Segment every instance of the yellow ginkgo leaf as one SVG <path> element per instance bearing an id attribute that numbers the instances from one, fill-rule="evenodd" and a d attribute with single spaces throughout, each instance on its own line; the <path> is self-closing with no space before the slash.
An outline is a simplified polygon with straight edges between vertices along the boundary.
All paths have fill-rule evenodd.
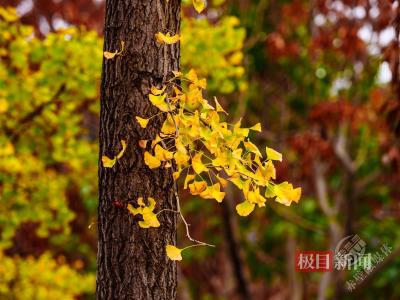
<path id="1" fill-rule="evenodd" d="M 195 181 L 187 186 L 189 186 L 190 193 L 193 195 L 198 195 L 204 191 L 206 190 L 207 186 L 206 182 L 202 181 Z"/>
<path id="2" fill-rule="evenodd" d="M 297 188 L 296 187 L 293 191 L 292 196 L 293 197 L 292 200 L 297 203 L 298 203 L 301 197 L 301 193 L 302 191 L 300 187 Z"/>
<path id="3" fill-rule="evenodd" d="M 243 216 L 247 216 L 254 210 L 255 206 L 256 205 L 247 201 L 244 201 L 236 206 L 236 210 L 238 214 L 238 215 Z"/>
<path id="4" fill-rule="evenodd" d="M 136 119 L 142 128 L 146 128 L 150 119 L 147 119 L 136 116 Z"/>
<path id="5" fill-rule="evenodd" d="M 218 101 L 216 97 L 214 97 L 214 99 L 216 107 L 216 111 L 218 112 L 222 112 L 226 114 L 228 114 L 223 108 Z"/>
<path id="6" fill-rule="evenodd" d="M 187 152 L 178 151 L 174 153 L 174 158 L 177 164 L 181 166 L 186 166 L 188 161 L 190 160 L 189 154 L 188 156 L 186 153 Z"/>
<path id="7" fill-rule="evenodd" d="M 274 188 L 272 185 L 267 185 L 265 191 L 264 196 L 267 198 L 271 198 L 275 197 Z"/>
<path id="8" fill-rule="evenodd" d="M 240 179 L 242 178 L 238 176 L 237 177 L 235 176 L 228 179 L 228 180 L 235 184 L 239 189 L 243 189 L 245 183 L 244 180 Z"/>
<path id="9" fill-rule="evenodd" d="M 256 131 L 261 132 L 262 128 L 261 130 L 261 125 L 262 124 L 258 123 L 257 124 L 249 128 L 250 129 Z"/>
<path id="10" fill-rule="evenodd" d="M 216 176 L 220 183 L 223 188 L 226 188 L 228 184 L 228 181 L 227 180 L 223 178 L 218 175 Z"/>
<path id="11" fill-rule="evenodd" d="M 301 195 L 301 188 L 298 188 L 294 189 L 292 184 L 291 184 L 287 182 L 283 182 L 283 183 L 278 184 L 273 187 L 273 190 L 276 196 L 276 201 L 287 206 L 290 206 L 292 202 L 293 201 L 297 203 L 300 199 Z"/>
<path id="12" fill-rule="evenodd" d="M 134 215 L 139 214 L 142 212 L 142 208 L 141 207 L 137 208 L 135 208 L 130 204 L 128 204 L 127 207 L 128 211 L 132 214 Z"/>
<path id="13" fill-rule="evenodd" d="M 173 178 L 175 182 L 180 176 L 181 172 L 181 171 L 182 170 L 178 170 L 178 171 L 173 172 Z"/>
<path id="14" fill-rule="evenodd" d="M 172 245 L 167 245 L 166 248 L 166 253 L 169 258 L 170 259 L 176 261 L 180 261 L 182 260 L 182 256 L 181 255 L 182 249 L 180 249 Z"/>
<path id="15" fill-rule="evenodd" d="M 156 214 L 153 213 L 148 206 L 143 209 L 142 215 L 143 217 L 143 221 L 139 221 L 139 223 L 138 223 L 141 228 L 145 228 L 158 227 L 160 226 L 160 224 L 157 218 Z"/>
<path id="16" fill-rule="evenodd" d="M 149 94 L 149 99 L 152 104 L 161 110 L 161 111 L 166 112 L 170 110 L 167 103 L 165 102 L 166 96 L 166 94 L 158 95 Z"/>
<path id="17" fill-rule="evenodd" d="M 220 189 L 220 183 L 216 183 L 216 184 L 207 187 L 204 191 L 200 193 L 200 197 L 204 198 L 205 199 L 214 199 L 218 202 L 221 203 L 225 196 L 225 192 L 221 192 Z"/>
<path id="18" fill-rule="evenodd" d="M 195 87 L 199 87 L 203 89 L 204 89 L 207 87 L 207 83 L 205 79 L 200 79 L 199 81 L 196 71 L 193 69 L 192 69 L 186 74 L 186 78 L 192 81 L 192 82 Z M 195 92 L 199 93 L 199 91 L 192 91 Z"/>
<path id="19" fill-rule="evenodd" d="M 140 207 L 144 207 L 147 205 L 145 205 L 143 197 L 139 197 L 137 200 L 138 205 L 142 206 Z"/>
<path id="20" fill-rule="evenodd" d="M 260 207 L 265 207 L 266 200 L 259 192 L 257 195 L 256 204 Z"/>
<path id="21" fill-rule="evenodd" d="M 169 32 L 165 34 L 164 34 L 160 32 L 156 34 L 155 33 L 156 40 L 158 43 L 163 44 L 172 44 L 176 43 L 180 40 L 180 36 L 177 34 L 176 34 L 172 36 L 171 35 Z"/>
<path id="22" fill-rule="evenodd" d="M 148 197 L 149 207 L 151 210 L 152 211 L 153 211 L 156 205 L 156 200 L 154 198 L 150 197 Z"/>
<path id="23" fill-rule="evenodd" d="M 188 174 L 185 179 L 184 185 L 184 189 L 187 189 L 188 185 L 188 183 L 195 179 L 195 175 L 191 174 Z"/>
<path id="24" fill-rule="evenodd" d="M 195 172 L 200 175 L 202 172 L 207 171 L 207 167 L 203 164 L 201 158 L 202 158 L 202 154 L 198 153 L 196 153 L 194 157 L 192 159 L 192 166 Z"/>
<path id="25" fill-rule="evenodd" d="M 138 143 L 141 148 L 146 148 L 148 140 L 139 140 L 139 142 Z"/>
<path id="26" fill-rule="evenodd" d="M 134 208 L 131 204 L 128 204 L 127 208 L 130 213 L 134 215 L 141 214 L 143 218 L 143 221 L 139 221 L 138 225 L 142 228 L 144 228 L 159 227 L 160 225 L 159 220 L 158 222 L 157 216 L 153 211 L 155 207 L 156 203 L 155 199 L 148 196 L 149 206 L 146 206 L 144 202 L 143 197 L 139 197 L 136 203 L 140 206 L 138 208 Z"/>
<path id="27" fill-rule="evenodd" d="M 258 191 L 249 191 L 246 195 L 246 199 L 249 203 L 256 204 L 258 199 L 257 192 Z"/>
<path id="28" fill-rule="evenodd" d="M 261 153 L 256 145 L 249 141 L 245 141 L 247 142 L 244 142 L 244 145 L 247 150 L 248 151 L 257 155 L 261 157 L 262 156 Z"/>
<path id="29" fill-rule="evenodd" d="M 147 166 L 151 169 L 153 169 L 157 168 L 161 165 L 161 161 L 157 158 L 152 155 L 148 152 L 146 151 L 144 154 L 144 160 Z"/>
<path id="30" fill-rule="evenodd" d="M 151 92 L 152 94 L 157 96 L 163 94 L 166 88 L 166 86 L 162 86 L 164 87 L 161 89 L 155 88 L 157 87 L 152 86 L 151 88 Z"/>
<path id="31" fill-rule="evenodd" d="M 155 147 L 155 156 L 158 160 L 163 161 L 171 160 L 173 157 L 173 152 L 171 152 L 163 148 L 158 144 Z"/>
<path id="32" fill-rule="evenodd" d="M 266 151 L 267 159 L 272 160 L 282 161 L 282 154 L 278 152 L 271 148 L 266 147 Z"/>
<path id="33" fill-rule="evenodd" d="M 125 49 L 125 42 L 123 41 L 121 41 L 121 49 L 120 51 L 116 50 L 114 51 L 116 52 L 109 52 L 107 51 L 103 52 L 104 57 L 107 59 L 111 59 L 118 55 L 121 55 L 122 53 Z"/>
<path id="34" fill-rule="evenodd" d="M 107 168 L 111 168 L 115 165 L 116 161 L 116 157 L 115 157 L 112 159 L 110 159 L 110 158 L 106 156 L 102 156 L 102 161 L 103 167 Z"/>
<path id="35" fill-rule="evenodd" d="M 122 140 L 120 141 L 122 146 L 122 150 L 120 151 L 116 157 L 118 159 L 120 159 L 123 155 L 126 149 L 126 141 L 124 140 Z"/>
<path id="36" fill-rule="evenodd" d="M 103 54 L 106 59 L 111 59 L 115 57 L 118 53 L 117 49 L 115 52 L 111 52 L 105 51 Z"/>
<path id="37" fill-rule="evenodd" d="M 152 141 L 151 146 L 153 149 L 154 147 L 154 146 L 162 141 L 162 139 L 158 134 L 155 139 Z"/>
<path id="38" fill-rule="evenodd" d="M 177 121 L 176 119 L 174 122 L 173 116 L 172 118 L 171 114 L 167 114 L 167 118 L 165 120 L 163 125 L 161 129 L 161 133 L 165 135 L 170 135 L 175 133 L 177 128 L 176 128 L 177 126 L 175 125 Z"/>
<path id="39" fill-rule="evenodd" d="M 200 13 L 205 9 L 206 5 L 206 1 L 204 0 L 193 0 L 193 5 L 195 9 L 198 13 Z"/>
<path id="40" fill-rule="evenodd" d="M 265 186 L 268 182 L 271 179 L 275 179 L 276 175 L 276 171 L 272 161 L 267 161 L 265 164 L 258 167 L 255 174 L 257 177 L 258 183 L 261 185 Z"/>
<path id="41" fill-rule="evenodd" d="M 174 76 L 175 77 L 179 77 L 183 75 L 182 72 L 178 71 L 172 71 L 172 72 Z"/>

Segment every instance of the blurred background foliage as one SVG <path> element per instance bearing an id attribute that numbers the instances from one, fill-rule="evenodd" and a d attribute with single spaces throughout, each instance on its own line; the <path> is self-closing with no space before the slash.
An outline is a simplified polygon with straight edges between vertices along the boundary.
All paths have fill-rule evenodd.
<path id="1" fill-rule="evenodd" d="M 208 9 L 198 16 L 186 0 L 182 10 L 182 69 L 194 68 L 208 79 L 208 93 L 219 97 L 221 103 L 228 108 L 232 123 L 242 117 L 247 125 L 262 121 L 263 132 L 255 137 L 260 145 L 270 145 L 284 153 L 285 160 L 278 166 L 278 181 L 288 180 L 303 188 L 303 198 L 299 205 L 287 208 L 271 204 L 244 220 L 234 215 L 232 207 L 241 200 L 235 190 L 228 190 L 227 200 L 220 206 L 184 194 L 184 209 L 192 226 L 192 236 L 218 244 L 216 249 L 200 248 L 184 253 L 185 258 L 179 269 L 179 299 L 400 299 L 400 288 L 397 282 L 400 276 L 400 224 L 400 153 L 399 149 L 400 119 L 399 44 L 400 22 L 400 6 L 398 1 L 352 0 L 331 1 L 327 0 L 208 0 Z M 99 98 L 102 52 L 103 0 L 0 0 L 0 299 L 94 299 L 96 257 L 97 145 Z M 333 250 L 340 239 L 351 234 L 358 234 L 367 244 L 367 252 L 377 251 L 386 242 L 392 249 L 392 254 L 349 294 L 344 283 L 355 275 L 347 271 L 327 273 L 296 273 L 294 263 L 296 250 Z"/>

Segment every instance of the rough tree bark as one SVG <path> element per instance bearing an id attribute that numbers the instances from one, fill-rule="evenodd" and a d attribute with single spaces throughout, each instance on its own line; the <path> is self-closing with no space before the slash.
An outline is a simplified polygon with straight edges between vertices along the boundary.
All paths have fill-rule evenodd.
<path id="1" fill-rule="evenodd" d="M 98 256 L 97 287 L 96 286 L 97 299 L 176 299 L 177 273 L 176 264 L 167 259 L 165 252 L 165 244 L 176 244 L 176 216 L 172 213 L 162 213 L 159 217 L 161 228 L 141 229 L 137 224 L 138 220 L 127 213 L 126 206 L 129 202 L 135 205 L 138 197 L 154 197 L 157 201 L 156 211 L 165 208 L 176 210 L 176 202 L 174 198 L 172 172 L 167 169 L 150 170 L 144 163 L 143 150 L 138 145 L 139 140 L 154 138 L 162 124 L 162 116 L 153 118 L 146 129 L 142 129 L 135 120 L 135 116 L 148 117 L 157 113 L 157 109 L 149 103 L 148 94 L 152 85 L 159 86 L 166 74 L 179 69 L 179 45 L 163 46 L 156 43 L 154 36 L 156 32 L 179 31 L 180 19 L 180 0 L 131 0 L 106 0 L 104 40 L 104 51 L 113 52 L 121 48 L 121 41 L 125 41 L 125 49 L 122 54 L 108 60 L 103 60 L 101 91 L 100 140 L 100 156 L 114 157 L 121 149 L 120 140 L 124 139 L 127 143 L 127 150 L 113 168 L 104 168 L 99 161 Z"/>

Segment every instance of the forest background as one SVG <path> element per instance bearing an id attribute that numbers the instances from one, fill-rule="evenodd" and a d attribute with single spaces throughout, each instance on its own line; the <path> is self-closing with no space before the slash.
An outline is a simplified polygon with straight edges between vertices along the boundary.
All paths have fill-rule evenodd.
<path id="1" fill-rule="evenodd" d="M 217 96 L 229 112 L 232 123 L 243 117 L 243 123 L 250 126 L 261 120 L 263 132 L 254 136 L 258 145 L 273 147 L 284 154 L 284 162 L 276 164 L 278 181 L 288 180 L 303 190 L 301 202 L 288 208 L 271 203 L 244 220 L 235 214 L 234 207 L 241 199 L 233 189 L 223 204 L 218 206 L 183 193 L 183 209 L 191 224 L 192 235 L 217 245 L 216 249 L 203 247 L 184 253 L 184 260 L 179 265 L 179 299 L 315 299 L 358 299 L 399 299 L 400 254 L 400 147 L 400 70 L 399 65 L 400 1 L 352 0 L 331 1 L 247 0 L 212 0 L 199 16 L 187 0 L 182 9 L 181 67 L 184 72 L 193 68 L 208 81 L 208 94 Z M 94 299 L 97 243 L 96 235 L 99 87 L 101 71 L 104 3 L 100 0 L 0 0 L 0 295 L 0 299 Z M 355 276 L 353 271 L 326 273 L 298 273 L 295 269 L 296 250 L 333 250 L 341 238 L 355 233 L 365 241 L 369 252 L 377 252 L 384 243 L 391 247 L 391 254 L 351 292 L 346 291 L 346 282 Z M 179 236 L 185 235 L 181 225 Z"/>

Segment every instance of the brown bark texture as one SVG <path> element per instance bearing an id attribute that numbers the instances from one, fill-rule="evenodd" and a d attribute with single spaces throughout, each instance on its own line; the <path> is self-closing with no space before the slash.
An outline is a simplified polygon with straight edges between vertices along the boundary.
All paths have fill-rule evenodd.
<path id="1" fill-rule="evenodd" d="M 142 229 L 138 225 L 139 218 L 129 215 L 126 207 L 129 202 L 136 207 L 138 197 L 154 197 L 157 202 L 155 211 L 166 209 L 176 210 L 176 201 L 174 197 L 172 171 L 164 168 L 151 170 L 145 165 L 143 157 L 144 151 L 138 144 L 139 140 L 153 139 L 159 131 L 165 117 L 161 115 L 152 118 L 146 129 L 142 129 L 136 121 L 135 116 L 147 118 L 160 112 L 147 100 L 151 86 L 160 86 L 166 74 L 179 69 L 179 44 L 164 46 L 156 43 L 154 35 L 158 32 L 178 32 L 180 24 L 180 0 L 132 0 L 106 0 L 104 36 L 104 51 L 114 52 L 121 49 L 121 41 L 125 41 L 125 51 L 111 59 L 103 59 L 101 91 L 99 186 L 98 229 L 98 264 L 96 290 L 97 299 L 169 299 L 176 299 L 177 287 L 177 273 L 176 264 L 168 259 L 165 252 L 165 245 L 176 243 L 176 214 L 169 212 L 162 212 L 158 217 L 161 224 L 159 228 Z M 112 158 L 121 150 L 120 140 L 126 140 L 128 148 L 113 168 L 103 168 L 100 157 L 104 155 Z"/>

